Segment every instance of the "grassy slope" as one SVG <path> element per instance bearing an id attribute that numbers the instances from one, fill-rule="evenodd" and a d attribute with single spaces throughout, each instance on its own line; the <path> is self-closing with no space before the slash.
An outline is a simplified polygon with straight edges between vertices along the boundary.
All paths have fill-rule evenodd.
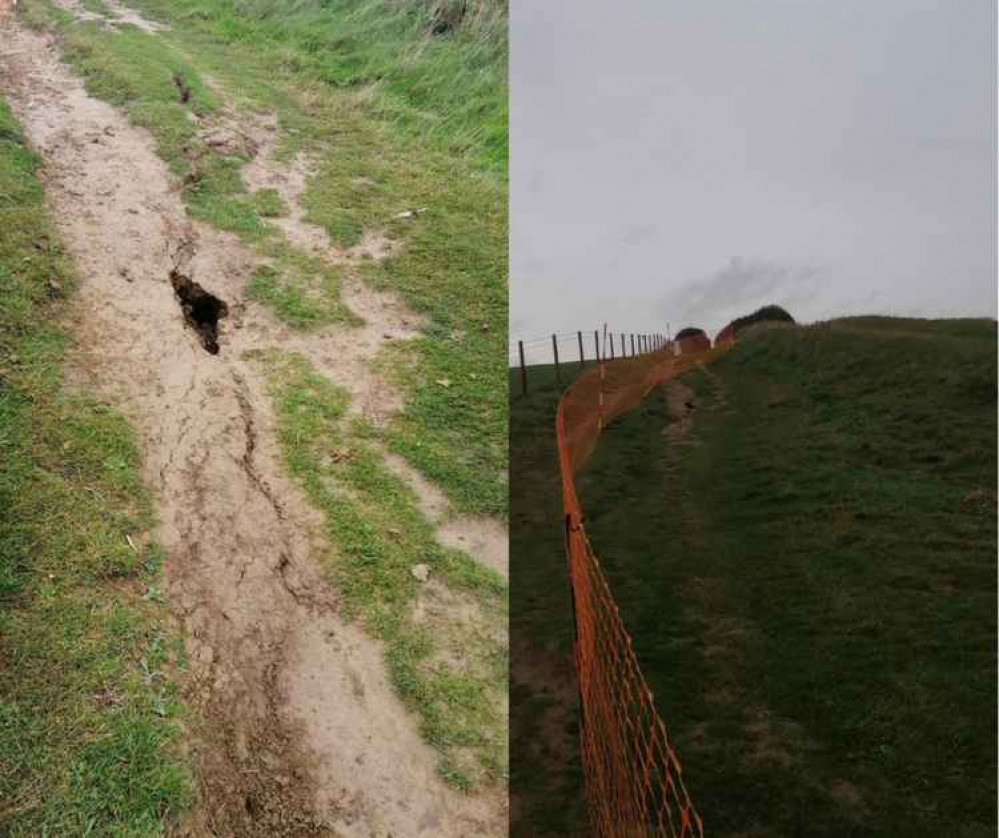
<path id="1" fill-rule="evenodd" d="M 159 551 L 145 536 L 151 525 L 150 505 L 140 483 L 138 452 L 126 421 L 106 407 L 62 389 L 61 370 L 66 338 L 57 321 L 72 283 L 67 263 L 56 243 L 36 173 L 40 161 L 25 145 L 6 104 L 0 100 L 0 367 L 0 834 L 22 836 L 88 834 L 142 836 L 160 834 L 163 817 L 185 806 L 187 773 L 175 750 L 178 709 L 167 673 L 175 660 L 176 640 L 163 628 L 165 614 L 157 586 Z"/>
<path id="2" fill-rule="evenodd" d="M 572 696 L 576 689 L 572 673 L 573 622 L 566 578 L 560 489 L 554 431 L 555 416 L 560 390 L 555 388 L 553 367 L 530 367 L 528 397 L 522 397 L 519 370 L 510 371 L 510 554 L 511 728 L 510 752 L 511 836 L 581 835 L 585 824 L 578 754 L 577 708 L 573 700 L 563 704 L 558 695 L 535 680 L 535 670 L 550 671 L 573 682 L 566 692 Z M 553 748 L 545 739 L 545 716 L 553 712 L 565 724 L 562 748 Z M 563 383 L 567 385 L 575 372 L 565 369 Z"/>
<path id="3" fill-rule="evenodd" d="M 180 179 L 198 173 L 184 191 L 192 214 L 241 235 L 274 262 L 274 269 L 255 278 L 248 289 L 293 325 L 304 327 L 350 321 L 337 296 L 338 272 L 286 247 L 265 220 L 279 210 L 264 196 L 248 196 L 237 172 L 243 159 L 214 152 L 197 139 L 188 109 L 209 120 L 225 105 L 278 113 L 284 154 L 307 149 L 323 161 L 304 198 L 310 219 L 326 227 L 338 245 L 353 245 L 365 230 L 381 229 L 404 245 L 395 257 L 363 271 L 372 284 L 393 290 L 430 320 L 425 338 L 386 353 L 379 361 L 409 396 L 406 409 L 387 436 L 387 443 L 441 485 L 460 509 L 506 515 L 505 323 L 507 314 L 506 67 L 505 6 L 496 2 L 471 2 L 465 22 L 444 37 L 429 36 L 433 3 L 359 0 L 281 4 L 268 0 L 137 0 L 144 12 L 171 21 L 171 30 L 154 36 L 127 27 L 115 34 L 93 25 L 72 24 L 43 0 L 36 0 L 24 12 L 33 22 L 58 23 L 64 30 L 68 58 L 84 74 L 91 92 L 126 108 L 131 118 L 154 132 L 160 153 Z M 176 100 L 175 75 L 192 91 L 188 104 Z M 400 211 L 427 207 L 414 221 L 394 218 Z M 206 73 L 226 92 L 221 96 L 205 84 Z"/>
<path id="4" fill-rule="evenodd" d="M 686 377 L 697 393 L 692 445 L 668 445 L 661 430 L 670 419 L 664 397 L 653 396 L 606 433 L 578 482 L 592 535 L 685 768 L 685 779 L 713 835 L 991 835 L 995 832 L 996 325 L 979 321 L 925 321 L 857 318 L 822 328 L 765 332 L 749 338 L 709 370 Z M 517 513 L 545 503 L 556 514 L 553 451 L 532 441 L 550 426 L 550 412 L 515 398 L 511 403 L 514 480 L 531 467 L 530 496 L 512 508 L 516 538 L 513 567 L 532 567 L 528 605 L 513 584 L 513 631 L 535 631 L 535 642 L 566 648 L 571 641 L 559 536 L 549 522 Z"/>

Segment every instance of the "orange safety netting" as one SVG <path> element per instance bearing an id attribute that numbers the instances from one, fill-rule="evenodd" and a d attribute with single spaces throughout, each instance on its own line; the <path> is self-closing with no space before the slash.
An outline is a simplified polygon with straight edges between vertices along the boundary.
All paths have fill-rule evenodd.
<path id="1" fill-rule="evenodd" d="M 634 653 L 631 641 L 598 560 L 588 541 L 573 476 L 593 451 L 599 434 L 615 417 L 638 405 L 654 388 L 698 363 L 711 359 L 728 347 L 689 352 L 674 356 L 671 347 L 648 355 L 602 364 L 581 376 L 561 397 L 556 422 L 566 527 L 566 547 L 576 626 L 575 656 L 581 703 L 581 752 L 591 830 L 597 836 L 703 836 L 703 824 L 684 786 L 681 767 Z"/>

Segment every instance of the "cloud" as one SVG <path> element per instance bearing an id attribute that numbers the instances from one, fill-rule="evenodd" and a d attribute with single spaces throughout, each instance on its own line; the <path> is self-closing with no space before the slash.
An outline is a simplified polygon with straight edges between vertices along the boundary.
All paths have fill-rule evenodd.
<path id="1" fill-rule="evenodd" d="M 746 260 L 736 256 L 730 263 L 704 278 L 687 283 L 672 291 L 660 306 L 663 314 L 675 326 L 674 331 L 687 325 L 699 326 L 711 331 L 720 328 L 733 318 L 749 313 L 763 305 L 773 303 L 784 306 L 794 315 L 794 307 L 813 299 L 818 293 L 825 278 L 823 270 L 816 265 L 786 264 L 762 259 Z"/>

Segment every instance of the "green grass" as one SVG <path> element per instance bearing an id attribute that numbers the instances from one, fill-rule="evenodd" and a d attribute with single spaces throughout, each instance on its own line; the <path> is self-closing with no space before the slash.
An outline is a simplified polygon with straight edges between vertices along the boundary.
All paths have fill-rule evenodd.
<path id="1" fill-rule="evenodd" d="M 82 0 L 82 5 L 85 10 L 102 16 L 109 19 L 114 17 L 110 9 L 105 0 Z"/>
<path id="2" fill-rule="evenodd" d="M 257 191 L 254 195 L 253 199 L 255 208 L 260 216 L 266 218 L 273 218 L 282 217 L 288 215 L 289 209 L 287 205 L 276 190 L 271 188 L 265 188 Z"/>
<path id="3" fill-rule="evenodd" d="M 511 836 L 583 835 L 586 824 L 578 750 L 578 707 L 574 701 L 562 701 L 537 680 L 536 671 L 556 671 L 570 684 L 569 695 L 576 693 L 572 654 L 574 629 L 565 565 L 561 494 L 555 439 L 555 415 L 561 390 L 555 386 L 554 367 L 530 367 L 528 397 L 521 396 L 520 370 L 510 370 L 510 497 L 510 603 L 511 679 L 510 754 Z M 560 749 L 546 746 L 545 718 L 564 725 Z M 565 370 L 567 383 L 572 370 Z"/>
<path id="4" fill-rule="evenodd" d="M 73 283 L 68 263 L 58 246 L 36 174 L 40 161 L 26 146 L 6 104 L 0 101 L 0 296 L 0 835 L 83 835 L 146 836 L 162 834 L 164 821 L 185 807 L 188 796 L 188 772 L 177 750 L 180 710 L 169 675 L 179 657 L 176 639 L 165 627 L 165 613 L 158 587 L 161 553 L 147 536 L 152 523 L 149 500 L 141 484 L 139 457 L 132 432 L 121 416 L 91 399 L 63 388 L 61 371 L 67 339 L 58 321 Z"/>
<path id="5" fill-rule="evenodd" d="M 578 481 L 589 530 L 685 769 L 684 777 L 712 835 L 983 835 L 995 833 L 995 636 L 996 334 L 994 322 L 849 318 L 821 327 L 756 333 L 708 369 L 684 378 L 695 391 L 695 426 L 680 445 L 671 445 L 661 431 L 672 419 L 664 398 L 656 394 L 610 427 Z M 540 388 L 511 399 L 511 481 L 518 488 L 511 505 L 511 640 L 515 647 L 571 658 L 573 630 L 565 579 L 553 429 L 556 393 Z M 518 686 L 515 655 L 511 790 L 523 815 L 513 823 L 516 834 L 574 834 L 582 822 L 566 813 L 580 798 L 578 755 L 571 750 L 528 761 L 544 696 Z"/>
<path id="6" fill-rule="evenodd" d="M 406 407 L 391 429 L 389 445 L 438 483 L 460 510 L 506 515 L 507 421 L 503 363 L 507 313 L 506 60 L 505 5 L 492 2 L 471 2 L 466 20 L 446 36 L 430 35 L 431 3 L 372 0 L 285 4 L 223 0 L 138 0 L 137 7 L 172 24 L 170 30 L 153 36 L 126 26 L 117 32 L 71 23 L 45 0 L 36 0 L 23 12 L 37 24 L 62 27 L 68 58 L 84 76 L 91 92 L 125 108 L 131 119 L 152 131 L 160 154 L 181 182 L 191 215 L 241 235 L 267 258 L 274 276 L 255 280 L 251 292 L 294 327 L 352 322 L 334 296 L 337 276 L 284 245 L 267 219 L 281 210 L 269 195 L 249 195 L 238 175 L 241 157 L 219 155 L 200 142 L 190 112 L 210 123 L 222 110 L 275 112 L 279 117 L 280 155 L 306 151 L 320 162 L 303 198 L 309 220 L 324 226 L 339 246 L 355 245 L 365 230 L 381 230 L 400 245 L 394 257 L 362 269 L 367 282 L 395 292 L 429 321 L 423 340 L 386 350 L 378 364 L 406 394 Z M 191 92 L 189 103 L 180 103 L 174 79 L 180 78 Z M 427 208 L 412 219 L 398 219 L 399 212 Z"/>
<path id="7" fill-rule="evenodd" d="M 440 774 L 453 785 L 466 789 L 478 788 L 506 779 L 506 723 L 500 708 L 507 691 L 506 584 L 495 572 L 480 565 L 464 553 L 439 545 L 410 488 L 384 466 L 370 426 L 347 415 L 348 396 L 319 375 L 300 356 L 257 355 L 268 373 L 277 410 L 279 440 L 288 466 L 315 505 L 325 513 L 330 541 L 335 546 L 325 562 L 348 615 L 360 621 L 370 633 L 385 641 L 388 668 L 395 688 L 420 720 L 422 734 L 440 753 Z M 448 607 L 426 609 L 427 616 L 419 620 L 413 612 L 418 600 L 429 596 Z M 413 576 L 412 567 L 427 564 L 434 586 L 432 590 Z"/>
<path id="8" fill-rule="evenodd" d="M 144 0 L 137 5 L 180 25 L 210 34 L 221 45 L 251 45 L 265 53 L 264 60 L 282 75 L 312 79 L 329 88 L 372 93 L 377 116 L 403 137 L 434 145 L 503 179 L 507 169 L 507 11 L 503 0 L 470 0 L 465 19 L 442 38 L 430 35 L 435 6 L 461 6 L 460 2 L 441 3 L 425 0 L 396 3 L 389 0 L 298 0 L 291 4 L 260 0 Z"/>
<path id="9" fill-rule="evenodd" d="M 706 370 L 684 377 L 695 392 L 694 429 L 677 445 L 661 432 L 671 420 L 664 395 L 655 394 L 610 427 L 577 482 L 590 534 L 684 768 L 684 779 L 712 835 L 813 836 L 994 835 L 996 758 L 996 325 L 990 321 L 929 321 L 853 318 L 821 326 L 756 333 Z M 519 535 L 532 557 L 513 559 L 514 580 L 524 563 L 534 565 L 527 623 L 539 642 L 565 648 L 571 639 L 567 617 L 542 619 L 565 608 L 563 565 L 552 525 L 539 516 L 533 533 Z M 544 417 L 520 412 L 514 399 L 514 444 Z M 537 449 L 538 485 L 551 484 L 551 451 Z M 516 640 L 518 585 L 514 581 L 512 621 Z"/>

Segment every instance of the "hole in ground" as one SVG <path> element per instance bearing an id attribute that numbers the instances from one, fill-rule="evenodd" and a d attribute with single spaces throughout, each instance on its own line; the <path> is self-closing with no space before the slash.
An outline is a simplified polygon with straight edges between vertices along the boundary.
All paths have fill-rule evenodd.
<path id="1" fill-rule="evenodd" d="M 218 334 L 218 320 L 228 315 L 227 304 L 204 289 L 197 283 L 182 274 L 176 268 L 170 271 L 170 282 L 184 314 L 185 322 L 197 332 L 205 350 L 212 354 L 219 353 Z"/>

